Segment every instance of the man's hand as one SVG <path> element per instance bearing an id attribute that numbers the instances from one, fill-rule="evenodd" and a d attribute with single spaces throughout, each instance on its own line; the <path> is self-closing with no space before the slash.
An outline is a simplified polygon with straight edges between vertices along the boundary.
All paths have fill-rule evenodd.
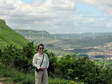
<path id="1" fill-rule="evenodd" d="M 44 70 L 48 68 L 40 68 L 40 70 Z"/>

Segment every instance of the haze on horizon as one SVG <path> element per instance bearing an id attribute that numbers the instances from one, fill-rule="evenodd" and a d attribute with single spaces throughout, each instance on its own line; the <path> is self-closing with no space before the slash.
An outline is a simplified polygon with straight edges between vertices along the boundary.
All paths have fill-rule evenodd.
<path id="1" fill-rule="evenodd" d="M 112 4 L 111 0 L 0 0 L 0 17 L 1 19 L 5 19 L 9 26 L 13 28 L 14 29 L 23 29 L 40 30 L 45 30 L 51 33 L 68 33 L 93 32 L 112 32 Z"/>

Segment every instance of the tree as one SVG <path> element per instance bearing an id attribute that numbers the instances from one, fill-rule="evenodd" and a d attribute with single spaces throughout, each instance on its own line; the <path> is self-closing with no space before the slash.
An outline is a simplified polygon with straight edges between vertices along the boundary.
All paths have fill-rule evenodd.
<path id="1" fill-rule="evenodd" d="M 53 77 L 55 76 L 55 72 L 57 63 L 57 59 L 56 55 L 52 52 L 45 51 L 49 58 L 49 63 L 48 74 Z"/>

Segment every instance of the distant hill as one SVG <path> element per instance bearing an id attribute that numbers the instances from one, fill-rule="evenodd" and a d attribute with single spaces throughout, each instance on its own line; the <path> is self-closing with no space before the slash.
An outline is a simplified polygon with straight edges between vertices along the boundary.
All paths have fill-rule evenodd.
<path id="1" fill-rule="evenodd" d="M 27 39 L 32 40 L 38 43 L 38 42 L 42 42 L 42 41 L 47 44 L 53 47 L 54 46 L 62 49 L 71 48 L 82 48 L 91 47 L 103 45 L 106 43 L 112 42 L 112 35 L 111 31 L 110 33 L 81 33 L 65 34 L 50 34 L 49 32 L 43 31 L 26 30 L 25 30 L 15 30 L 24 36 L 27 37 L 29 36 L 29 38 Z"/>
<path id="2" fill-rule="evenodd" d="M 97 50 L 98 51 L 89 52 L 86 54 L 93 55 L 103 55 L 107 56 L 108 55 L 112 57 L 112 42 L 108 42 L 110 43 L 106 43 L 102 45 L 98 46 L 95 46 L 92 48 Z"/>
<path id="3" fill-rule="evenodd" d="M 22 46 L 24 45 L 29 41 L 25 39 L 24 36 L 21 35 L 16 32 L 9 27 L 4 20 L 0 19 L 0 47 L 6 46 L 8 44 L 12 44 L 13 43 L 19 46 Z"/>
<path id="4" fill-rule="evenodd" d="M 109 33 L 81 33 L 77 34 L 79 33 L 75 34 L 55 34 L 56 37 L 62 39 L 56 43 L 55 44 L 56 46 L 60 45 L 61 47 L 68 48 L 68 47 L 71 48 L 82 48 L 91 47 L 103 45 L 106 43 L 112 42 L 112 33 L 111 32 Z"/>
<path id="5" fill-rule="evenodd" d="M 110 59 L 110 55 L 112 55 L 112 35 L 111 31 L 110 33 L 83 33 L 67 34 L 50 34 L 49 32 L 43 31 L 26 30 L 16 30 L 16 32 L 18 32 L 24 36 L 29 40 L 31 40 L 38 43 L 39 41 L 42 42 L 42 41 L 46 44 L 47 48 L 51 48 L 53 51 L 55 48 L 55 51 L 58 50 L 62 52 L 62 51 L 67 52 L 79 52 L 82 56 L 86 55 L 87 56 L 98 58 L 102 58 L 106 57 Z"/>
<path id="6" fill-rule="evenodd" d="M 93 48 L 104 50 L 108 50 L 106 49 L 111 50 L 112 50 L 112 42 L 108 42 L 110 43 L 106 43 L 102 45 L 96 46 Z"/>
<path id="7" fill-rule="evenodd" d="M 45 35 L 51 35 L 46 31 L 42 31 L 30 30 L 20 29 L 16 29 L 15 31 L 27 36 L 38 36 L 36 35 L 41 36 L 42 34 Z"/>
<path id="8" fill-rule="evenodd" d="M 16 32 L 22 35 L 27 39 L 31 41 L 34 41 L 35 44 L 44 43 L 48 49 L 49 48 L 55 49 L 53 48 L 57 49 L 61 49 L 60 48 L 59 44 L 58 46 L 55 46 L 55 43 L 61 40 L 59 38 L 55 38 L 55 35 L 53 34 L 48 33 L 50 32 L 44 31 L 31 30 L 19 29 L 15 29 Z"/>

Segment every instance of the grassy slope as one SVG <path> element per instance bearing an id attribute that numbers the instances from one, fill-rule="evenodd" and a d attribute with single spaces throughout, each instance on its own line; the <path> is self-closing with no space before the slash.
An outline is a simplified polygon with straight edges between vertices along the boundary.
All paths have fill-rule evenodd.
<path id="1" fill-rule="evenodd" d="M 14 43 L 19 46 L 23 46 L 24 44 L 28 42 L 24 37 L 17 33 L 13 30 L 7 25 L 6 25 L 5 21 L 4 21 L 0 19 L 0 47 L 2 47 L 8 44 Z"/>

